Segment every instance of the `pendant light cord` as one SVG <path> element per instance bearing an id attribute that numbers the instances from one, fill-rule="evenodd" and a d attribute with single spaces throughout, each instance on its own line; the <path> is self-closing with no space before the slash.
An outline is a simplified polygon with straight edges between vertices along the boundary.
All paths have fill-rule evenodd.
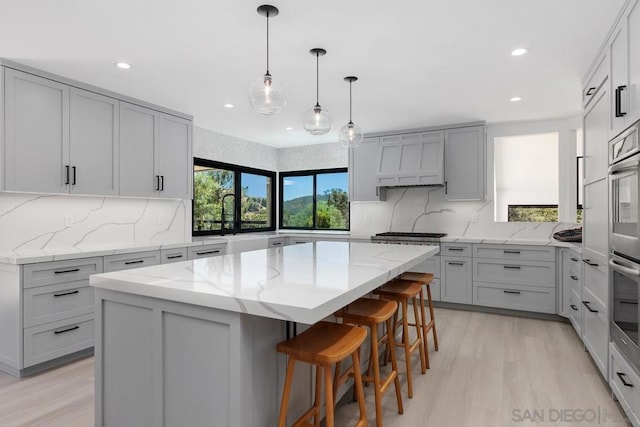
<path id="1" fill-rule="evenodd" d="M 316 52 L 317 68 L 316 88 L 317 89 L 316 98 L 317 102 L 316 103 L 316 107 L 317 107 L 321 106 L 319 104 L 319 52 Z"/>
<path id="2" fill-rule="evenodd" d="M 267 20 L 266 30 L 267 34 L 266 35 L 266 64 L 267 66 L 266 75 L 269 75 L 269 24 L 269 11 L 267 11 L 266 14 L 266 22 Z"/>
<path id="3" fill-rule="evenodd" d="M 350 87 L 350 118 L 349 123 L 352 124 L 352 82 L 350 79 L 349 83 Z"/>

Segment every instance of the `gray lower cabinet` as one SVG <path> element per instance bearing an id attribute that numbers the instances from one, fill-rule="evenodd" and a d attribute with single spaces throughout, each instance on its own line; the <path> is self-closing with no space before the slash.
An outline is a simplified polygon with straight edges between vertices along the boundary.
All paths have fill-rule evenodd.
<path id="1" fill-rule="evenodd" d="M 582 311 L 583 307 L 582 302 L 582 257 L 579 252 L 568 249 L 561 249 L 559 257 L 561 272 L 559 277 L 561 281 L 562 308 L 560 314 L 566 317 L 568 317 L 577 334 L 582 338 Z"/>
<path id="2" fill-rule="evenodd" d="M 284 237 L 273 237 L 268 239 L 268 246 L 269 248 L 276 247 L 285 246 L 286 244 L 286 238 Z"/>
<path id="3" fill-rule="evenodd" d="M 410 269 L 410 271 L 414 272 L 418 272 L 431 273 L 434 277 L 432 281 L 430 286 L 431 290 L 431 296 L 433 301 L 441 301 L 441 288 L 440 284 L 441 270 L 441 265 L 440 256 L 436 255 L 426 260 L 421 263 Z"/>
<path id="4" fill-rule="evenodd" d="M 160 254 L 160 263 L 165 264 L 175 262 L 186 261 L 188 258 L 188 251 L 186 247 L 179 247 L 181 248 L 167 249 L 161 249 Z"/>
<path id="5" fill-rule="evenodd" d="M 160 250 L 153 251 L 150 251 L 104 256 L 104 273 L 115 271 L 125 270 L 156 265 L 160 264 Z"/>
<path id="6" fill-rule="evenodd" d="M 605 378 L 607 378 L 609 334 L 608 283 L 608 268 L 607 259 L 592 251 L 584 248 L 583 259 L 582 319 L 582 336 L 585 346 Z"/>
<path id="7" fill-rule="evenodd" d="M 612 392 L 622 407 L 628 419 L 634 427 L 640 426 L 640 375 L 631 366 L 626 360 L 614 343 L 609 343 L 609 371 L 608 382 Z"/>
<path id="8" fill-rule="evenodd" d="M 192 247 L 188 248 L 188 259 L 190 260 L 210 257 L 224 255 L 226 248 L 226 243 L 217 243 L 215 244 L 211 244 L 199 246 Z"/>
<path id="9" fill-rule="evenodd" d="M 441 280 L 440 301 L 467 304 L 472 304 L 472 258 L 445 256 L 441 256 Z"/>
<path id="10" fill-rule="evenodd" d="M 314 238 L 310 237 L 305 237 L 287 236 L 286 239 L 286 244 L 289 245 L 299 244 L 310 243 L 314 241 Z"/>

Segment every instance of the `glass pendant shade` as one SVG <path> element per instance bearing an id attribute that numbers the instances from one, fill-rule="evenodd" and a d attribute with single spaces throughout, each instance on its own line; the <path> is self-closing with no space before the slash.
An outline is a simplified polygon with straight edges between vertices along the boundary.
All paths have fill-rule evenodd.
<path id="1" fill-rule="evenodd" d="M 286 105 L 287 101 L 283 87 L 278 81 L 274 80 L 270 74 L 265 74 L 264 77 L 255 82 L 251 88 L 249 96 L 250 103 L 256 112 L 266 115 L 272 115 L 280 112 Z"/>
<path id="2" fill-rule="evenodd" d="M 346 148 L 357 148 L 361 143 L 363 139 L 364 134 L 360 126 L 356 125 L 350 122 L 341 128 L 339 132 L 338 138 L 341 145 Z"/>
<path id="3" fill-rule="evenodd" d="M 332 118 L 328 110 L 317 105 L 316 106 L 306 111 L 304 116 L 303 123 L 305 130 L 314 135 L 323 135 L 330 131 L 332 126 Z"/>

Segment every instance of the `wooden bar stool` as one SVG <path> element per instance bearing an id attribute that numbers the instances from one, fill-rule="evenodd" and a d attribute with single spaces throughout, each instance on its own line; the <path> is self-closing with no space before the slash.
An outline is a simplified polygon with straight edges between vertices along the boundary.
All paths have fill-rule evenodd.
<path id="1" fill-rule="evenodd" d="M 361 298 L 335 313 L 336 317 L 341 318 L 344 324 L 352 324 L 369 327 L 371 332 L 371 348 L 369 362 L 369 368 L 363 378 L 365 384 L 373 382 L 374 388 L 376 415 L 376 423 L 377 427 L 382 427 L 382 395 L 389 387 L 393 383 L 395 387 L 398 411 L 399 415 L 403 413 L 403 408 L 400 383 L 398 375 L 394 344 L 392 318 L 397 309 L 397 303 L 392 301 Z M 392 370 L 385 379 L 380 379 L 379 358 L 379 345 L 387 343 L 391 357 Z M 334 397 L 339 387 L 347 378 L 355 376 L 352 365 L 345 373 L 340 374 L 341 362 L 337 362 L 334 380 Z M 381 323 L 386 323 L 386 332 L 378 339 L 378 328 Z M 370 368 L 373 372 L 373 376 L 370 375 Z"/>
<path id="2" fill-rule="evenodd" d="M 406 369 L 408 392 L 408 397 L 412 399 L 413 395 L 411 368 L 411 355 L 415 350 L 419 350 L 422 374 L 426 374 L 426 367 L 422 337 L 422 325 L 421 316 L 418 309 L 418 303 L 417 299 L 422 292 L 422 284 L 418 282 L 396 279 L 387 283 L 373 293 L 384 299 L 394 301 L 400 304 L 402 308 L 402 343 L 396 343 L 396 345 L 401 345 L 405 348 Z M 416 334 L 416 339 L 412 344 L 410 340 L 408 314 L 408 303 L 410 299 L 413 305 L 414 311 Z M 392 335 L 395 336 L 395 331 L 398 324 L 394 318 L 394 325 Z"/>
<path id="3" fill-rule="evenodd" d="M 421 305 L 423 324 L 423 338 L 427 368 L 430 368 L 428 341 L 428 332 L 432 331 L 434 343 L 435 351 L 438 351 L 438 342 L 431 290 L 430 286 L 433 279 L 433 273 L 410 272 L 406 272 L 401 275 L 401 279 L 414 281 L 422 283 L 426 287 L 430 318 L 429 322 L 426 321 L 424 302 L 423 295 L 421 295 Z"/>
<path id="4" fill-rule="evenodd" d="M 277 351 L 288 355 L 288 361 L 285 382 L 279 416 L 278 427 L 285 427 L 289 400 L 296 361 L 316 365 L 316 377 L 314 405 L 308 410 L 293 424 L 294 426 L 309 425 L 307 421 L 313 417 L 315 426 L 320 426 L 322 372 L 325 378 L 326 422 L 326 427 L 334 427 L 334 397 L 332 373 L 332 365 L 351 355 L 355 373 L 355 392 L 359 405 L 360 417 L 355 427 L 367 426 L 364 396 L 360 369 L 359 350 L 367 335 L 366 329 L 360 327 L 327 322 L 318 322 L 296 337 L 277 344 Z"/>

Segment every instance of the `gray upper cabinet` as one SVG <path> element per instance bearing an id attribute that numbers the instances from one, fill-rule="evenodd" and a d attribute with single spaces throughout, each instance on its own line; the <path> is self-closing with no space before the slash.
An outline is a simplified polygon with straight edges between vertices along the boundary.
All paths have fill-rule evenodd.
<path id="1" fill-rule="evenodd" d="M 118 195 L 118 169 L 119 129 L 119 100 L 80 89 L 72 87 L 70 91 L 70 171 L 70 193 L 87 194 Z"/>
<path id="2" fill-rule="evenodd" d="M 69 86 L 8 68 L 4 72 L 4 116 L 5 130 L 4 189 L 8 191 L 16 191 L 58 193 L 68 192 L 66 169 L 69 152 Z"/>
<path id="3" fill-rule="evenodd" d="M 384 200 L 384 188 L 379 188 L 376 180 L 377 176 L 380 147 L 380 137 L 369 137 L 363 139 L 361 145 L 357 148 L 349 150 L 349 178 L 350 182 L 349 195 L 350 201 L 375 201 Z"/>
<path id="4" fill-rule="evenodd" d="M 380 137 L 380 158 L 378 163 L 377 186 L 444 185 L 443 167 L 444 163 L 444 131 L 430 131 Z"/>
<path id="5" fill-rule="evenodd" d="M 159 128 L 156 148 L 157 174 L 160 178 L 160 186 L 159 190 L 161 197 L 191 199 L 192 179 L 192 152 L 191 148 L 192 132 L 192 126 L 191 121 L 161 113 L 159 117 Z"/>
<path id="6" fill-rule="evenodd" d="M 640 119 L 640 1 L 634 0 L 630 5 L 626 17 L 628 48 L 627 47 L 628 57 L 628 80 L 627 97 L 628 101 L 627 112 L 627 124 L 630 125 Z"/>
<path id="7" fill-rule="evenodd" d="M 480 126 L 469 127 L 446 130 L 444 139 L 445 179 L 445 199 L 450 201 L 457 200 L 484 200 L 485 162 L 485 126 Z"/>
<path id="8" fill-rule="evenodd" d="M 155 176 L 154 148 L 158 124 L 158 112 L 125 102 L 120 102 L 120 196 L 132 196 L 151 197 L 156 196 L 160 178 Z"/>
<path id="9" fill-rule="evenodd" d="M 610 56 L 611 65 L 610 74 L 610 87 L 611 111 L 609 123 L 609 139 L 623 131 L 626 126 L 626 111 L 628 104 L 625 100 L 627 99 L 628 89 L 628 58 L 627 27 L 623 19 L 616 28 L 610 41 L 608 52 Z"/>
<path id="10" fill-rule="evenodd" d="M 594 99 L 587 107 L 584 113 L 583 123 L 584 135 L 584 168 L 583 172 L 585 184 L 589 184 L 607 177 L 608 156 L 607 152 L 608 148 L 608 128 L 609 102 L 607 86 L 604 84 L 593 95 Z"/>

